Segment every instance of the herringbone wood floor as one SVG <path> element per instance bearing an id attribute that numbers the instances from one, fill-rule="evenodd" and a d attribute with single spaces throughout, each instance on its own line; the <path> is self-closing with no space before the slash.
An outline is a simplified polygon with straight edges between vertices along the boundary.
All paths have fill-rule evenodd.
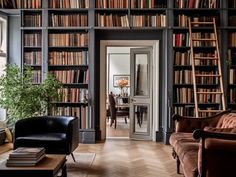
<path id="1" fill-rule="evenodd" d="M 108 140 L 104 143 L 90 144 L 80 144 L 79 148 L 75 151 L 80 152 L 96 152 L 96 157 L 88 176 L 89 177 L 183 177 L 183 175 L 176 175 L 176 164 L 174 159 L 172 158 L 171 153 L 172 151 L 170 146 L 160 143 L 144 141 L 118 140 Z"/>

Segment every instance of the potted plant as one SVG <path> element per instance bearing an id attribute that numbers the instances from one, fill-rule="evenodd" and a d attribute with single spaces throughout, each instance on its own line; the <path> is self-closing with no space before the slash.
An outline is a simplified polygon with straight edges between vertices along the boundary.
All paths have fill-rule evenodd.
<path id="1" fill-rule="evenodd" d="M 54 100 L 56 101 L 60 98 L 60 94 L 58 93 L 58 89 L 62 87 L 62 84 L 58 81 L 56 79 L 52 74 L 48 74 L 44 81 L 40 84 L 35 84 L 32 82 L 33 74 L 33 70 L 29 67 L 24 67 L 24 72 L 22 72 L 21 68 L 14 64 L 8 64 L 5 69 L 5 74 L 0 77 L 0 107 L 1 107 L 7 110 L 7 117 L 6 122 L 9 128 L 13 128 L 16 121 L 20 119 L 39 115 L 43 115 L 47 114 L 47 112 L 50 106 L 50 101 Z"/>

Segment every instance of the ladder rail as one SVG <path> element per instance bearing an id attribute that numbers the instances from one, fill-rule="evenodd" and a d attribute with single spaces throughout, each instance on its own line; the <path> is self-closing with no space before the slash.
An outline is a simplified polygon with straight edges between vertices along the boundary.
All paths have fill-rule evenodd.
<path id="1" fill-rule="evenodd" d="M 219 77 L 220 82 L 220 86 L 222 94 L 221 96 L 222 98 L 221 97 L 222 103 L 222 109 L 225 110 L 226 110 L 225 101 L 225 97 L 223 83 L 221 65 L 219 49 L 218 38 L 216 29 L 216 25 L 215 16 L 213 19 L 214 24 L 213 22 L 214 30 L 214 31 L 216 42 L 216 47 L 217 55 L 219 59 L 218 60 L 218 69 L 219 75 L 221 75 L 220 79 Z"/>
<path id="2" fill-rule="evenodd" d="M 192 77 L 193 81 L 194 97 L 195 112 L 195 116 L 198 117 L 199 117 L 198 110 L 197 92 L 196 80 L 195 71 L 195 63 L 193 51 L 193 46 L 192 33 L 191 20 L 192 19 L 188 18 L 189 30 L 190 45 L 190 49 L 191 53 L 190 51 L 192 66 Z"/>

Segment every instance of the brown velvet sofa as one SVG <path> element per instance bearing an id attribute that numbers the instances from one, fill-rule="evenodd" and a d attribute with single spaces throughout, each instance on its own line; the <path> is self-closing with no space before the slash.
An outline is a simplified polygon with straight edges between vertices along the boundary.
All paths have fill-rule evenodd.
<path id="1" fill-rule="evenodd" d="M 198 118 L 190 117 L 186 117 L 178 115 L 174 115 L 173 118 L 176 122 L 176 131 L 170 137 L 170 143 L 173 148 L 173 157 L 176 158 L 177 164 L 177 173 L 180 173 L 180 164 L 185 177 L 236 177 L 236 113 L 231 113 L 228 111 L 223 112 L 210 117 Z"/>

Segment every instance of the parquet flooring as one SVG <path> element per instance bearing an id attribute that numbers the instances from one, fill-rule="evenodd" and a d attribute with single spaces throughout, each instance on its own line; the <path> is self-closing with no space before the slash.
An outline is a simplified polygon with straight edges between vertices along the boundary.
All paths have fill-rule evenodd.
<path id="1" fill-rule="evenodd" d="M 159 143 L 147 141 L 118 140 L 108 140 L 104 143 L 90 144 L 80 144 L 79 148 L 75 151 L 80 152 L 96 152 L 96 157 L 90 171 L 88 177 L 183 177 L 183 175 L 176 174 L 176 164 L 174 159 L 172 158 L 171 153 L 172 151 L 170 146 Z"/>

